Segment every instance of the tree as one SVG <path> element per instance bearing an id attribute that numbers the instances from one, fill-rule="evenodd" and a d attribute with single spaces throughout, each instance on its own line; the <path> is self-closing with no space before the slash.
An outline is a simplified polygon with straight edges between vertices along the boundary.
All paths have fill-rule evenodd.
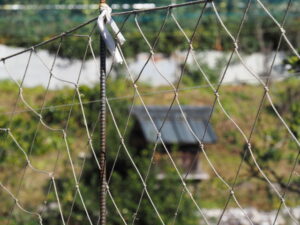
<path id="1" fill-rule="evenodd" d="M 287 57 L 284 61 L 284 63 L 287 67 L 288 66 L 289 71 L 292 73 L 297 75 L 298 77 L 300 73 L 300 59 L 296 56 L 291 56 Z"/>
<path id="2" fill-rule="evenodd" d="M 300 177 L 293 174 L 291 177 L 287 176 L 276 164 L 282 163 L 287 170 L 289 175 L 290 174 L 295 164 L 299 166 L 299 162 L 295 160 L 299 151 L 299 147 L 294 141 L 291 136 L 278 118 L 271 105 L 266 105 L 266 113 L 273 115 L 272 125 L 267 123 L 265 117 L 261 115 L 256 128 L 255 131 L 260 136 L 264 138 L 260 141 L 253 141 L 252 149 L 255 153 L 256 160 L 269 179 L 274 183 L 276 183 L 282 192 L 289 192 L 295 194 L 300 194 Z M 296 87 L 299 83 L 295 81 L 295 76 L 287 80 L 287 86 L 277 93 L 278 102 L 275 106 L 279 113 L 287 123 L 296 139 L 299 140 L 300 134 L 300 90 Z M 246 146 L 245 149 L 247 156 L 245 161 L 248 167 L 249 174 L 258 179 L 265 180 L 265 179 L 260 173 L 250 156 Z M 244 152 L 241 156 L 244 157 Z M 260 113 L 264 114 L 265 112 Z"/>
<path id="3" fill-rule="evenodd" d="M 140 225 L 145 225 L 160 224 L 158 217 L 146 194 L 145 194 L 140 203 L 140 207 L 136 215 L 137 208 L 143 189 L 143 185 L 127 154 L 123 148 L 119 148 L 121 143 L 111 119 L 109 119 L 107 126 L 107 177 L 110 177 L 110 189 L 115 201 L 126 221 L 129 223 L 136 217 L 135 224 Z M 152 199 L 166 224 L 170 224 L 173 220 L 183 188 L 174 168 L 170 167 L 166 172 L 168 178 L 161 180 L 157 180 L 156 167 L 154 163 L 147 181 L 147 188 Z M 99 188 L 99 170 L 92 155 L 86 159 L 85 165 L 86 165 L 81 177 L 80 187 L 92 220 L 96 222 L 98 218 L 99 210 L 98 192 Z M 188 225 L 197 224 L 200 219 L 192 201 L 186 193 L 183 193 L 183 197 L 181 200 L 181 206 L 176 220 L 178 224 L 184 224 Z M 153 151 L 153 146 L 147 146 L 143 149 L 135 149 L 126 142 L 129 151 L 141 174 L 144 178 L 150 165 Z M 72 177 L 60 177 L 59 188 L 59 192 L 61 196 L 61 203 L 64 209 L 71 208 L 73 198 L 66 197 L 74 195 L 74 182 Z M 126 101 L 121 104 L 118 102 L 111 102 L 111 106 L 121 132 L 125 129 L 126 119 L 131 101 Z M 88 221 L 79 198 L 77 198 L 73 207 L 72 217 L 70 221 L 72 225 L 83 224 Z M 123 224 L 112 202 L 108 197 L 108 224 L 113 225 Z M 97 118 L 99 106 L 92 104 L 85 106 L 88 124 L 91 130 Z M 107 91 L 110 97 L 118 95 L 127 88 L 127 84 L 126 80 L 115 80 L 113 85 L 107 85 L 113 88 Z M 99 89 L 95 88 L 81 87 L 80 92 L 86 101 L 91 101 L 98 97 Z M 53 211 L 49 210 L 46 223 L 52 225 L 59 224 L 60 216 L 57 210 Z M 98 150 L 99 142 L 97 135 L 94 138 L 94 148 Z M 73 115 L 79 124 L 81 115 Z M 133 123 L 129 123 L 127 134 L 129 134 Z M 118 159 L 114 167 L 114 160 L 119 153 Z M 53 115 L 47 114 L 45 117 L 53 118 Z M 51 201 L 55 202 L 54 194 Z M 114 168 L 113 174 L 111 175 L 112 168 Z M 57 104 L 56 99 L 52 100 Z M 69 216 L 65 215 L 66 219 Z"/>

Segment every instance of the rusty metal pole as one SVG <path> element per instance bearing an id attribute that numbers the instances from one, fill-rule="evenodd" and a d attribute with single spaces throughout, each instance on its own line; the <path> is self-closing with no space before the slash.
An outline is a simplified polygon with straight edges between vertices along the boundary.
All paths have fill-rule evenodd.
<path id="1" fill-rule="evenodd" d="M 100 100 L 101 98 L 100 105 L 100 167 L 101 165 L 100 175 L 100 225 L 106 225 L 106 218 L 107 214 L 106 203 L 106 191 L 107 193 L 106 187 L 107 183 L 106 178 L 106 47 L 105 43 L 103 39 L 100 34 Z M 100 9 L 103 4 L 107 4 L 105 0 L 100 0 Z"/>

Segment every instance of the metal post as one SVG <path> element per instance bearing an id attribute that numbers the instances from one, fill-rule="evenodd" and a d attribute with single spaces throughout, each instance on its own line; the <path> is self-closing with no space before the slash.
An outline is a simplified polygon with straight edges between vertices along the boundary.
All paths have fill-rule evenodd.
<path id="1" fill-rule="evenodd" d="M 106 47 L 105 43 L 103 39 L 100 34 L 100 100 L 101 98 L 100 105 L 100 164 L 101 168 L 100 175 L 100 225 L 106 225 L 106 214 L 107 216 L 106 207 L 106 152 Z M 100 2 L 100 6 L 101 8 L 101 4 L 105 4 L 106 2 L 105 0 L 101 0 Z"/>

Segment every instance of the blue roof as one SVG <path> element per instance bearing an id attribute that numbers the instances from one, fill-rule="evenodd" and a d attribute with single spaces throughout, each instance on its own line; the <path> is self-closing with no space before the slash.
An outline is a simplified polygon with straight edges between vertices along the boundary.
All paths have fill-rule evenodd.
<path id="1" fill-rule="evenodd" d="M 216 142 L 216 136 L 210 123 L 208 125 L 207 130 L 203 139 L 205 128 L 208 122 L 209 117 L 211 109 L 211 107 L 203 106 L 181 106 L 183 112 L 188 122 L 188 125 L 186 122 L 179 107 L 177 106 L 173 106 L 167 116 L 167 111 L 169 111 L 169 106 L 147 106 L 147 109 L 152 119 L 152 121 L 143 106 L 134 106 L 132 113 L 136 118 L 142 130 L 144 136 L 147 142 L 151 143 L 155 143 L 157 139 L 157 133 L 153 125 L 153 122 L 158 129 L 162 126 L 162 124 L 166 116 L 168 117 L 166 119 L 161 130 L 161 135 L 164 143 L 169 144 L 197 144 L 198 142 L 193 133 L 197 136 L 199 140 L 203 140 L 203 143 L 212 143 Z M 191 129 L 193 132 L 192 134 Z"/>

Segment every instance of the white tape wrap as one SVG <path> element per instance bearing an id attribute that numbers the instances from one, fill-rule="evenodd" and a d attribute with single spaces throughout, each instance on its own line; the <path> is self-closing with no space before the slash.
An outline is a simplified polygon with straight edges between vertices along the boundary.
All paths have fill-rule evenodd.
<path id="1" fill-rule="evenodd" d="M 99 17 L 98 18 L 98 24 L 100 31 L 100 33 L 106 44 L 106 46 L 110 53 L 113 57 L 115 61 L 115 62 L 123 64 L 123 60 L 119 51 L 116 46 L 116 44 L 112 36 L 109 32 L 105 25 L 105 23 L 110 25 L 112 29 L 112 30 L 116 36 L 117 40 L 120 45 L 124 44 L 125 40 L 124 36 L 121 34 L 117 25 L 112 18 L 111 15 L 112 9 L 107 5 L 105 4 L 101 6 L 101 13 Z"/>

